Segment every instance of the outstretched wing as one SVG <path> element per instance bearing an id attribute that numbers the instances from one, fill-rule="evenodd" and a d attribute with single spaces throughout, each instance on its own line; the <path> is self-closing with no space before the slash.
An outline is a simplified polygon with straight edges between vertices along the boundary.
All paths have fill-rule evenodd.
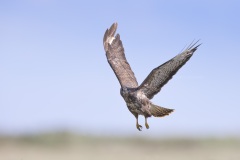
<path id="1" fill-rule="evenodd" d="M 177 72 L 191 57 L 193 54 L 201 44 L 195 46 L 198 41 L 192 45 L 190 44 L 188 48 L 184 51 L 168 61 L 156 68 L 151 71 L 151 72 L 143 82 L 138 88 L 140 90 L 150 99 L 152 99 L 154 95 L 158 93 L 161 89 Z"/>
<path id="2" fill-rule="evenodd" d="M 118 34 L 114 37 L 117 27 L 117 23 L 115 23 L 110 27 L 111 28 L 106 30 L 103 40 L 103 43 L 107 58 L 108 62 L 113 70 L 119 81 L 122 87 L 125 87 L 134 88 L 138 87 L 138 84 L 133 72 L 129 64 L 126 59 L 124 52 L 124 48 L 123 47 L 122 42 L 120 39 L 120 35 Z"/>

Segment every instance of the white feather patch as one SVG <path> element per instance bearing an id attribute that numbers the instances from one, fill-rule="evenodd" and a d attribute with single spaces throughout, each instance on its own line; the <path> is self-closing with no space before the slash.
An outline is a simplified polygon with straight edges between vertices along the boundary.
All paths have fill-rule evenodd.
<path id="1" fill-rule="evenodd" d="M 114 37 L 110 37 L 108 38 L 108 42 L 111 46 L 112 41 L 116 38 Z"/>

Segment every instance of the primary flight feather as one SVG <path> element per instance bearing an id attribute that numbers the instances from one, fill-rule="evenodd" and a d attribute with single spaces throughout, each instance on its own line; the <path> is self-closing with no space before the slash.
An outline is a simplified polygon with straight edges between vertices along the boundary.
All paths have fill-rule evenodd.
<path id="1" fill-rule="evenodd" d="M 104 49 L 106 53 L 107 60 L 114 72 L 120 83 L 121 87 L 120 91 L 121 95 L 124 99 L 129 110 L 136 118 L 136 125 L 137 129 L 141 131 L 142 127 L 138 122 L 138 115 L 143 115 L 145 118 L 145 125 L 148 130 L 149 126 L 147 122 L 147 118 L 152 116 L 157 117 L 162 117 L 170 114 L 174 110 L 154 105 L 150 100 L 154 95 L 158 93 L 161 89 L 176 73 L 191 57 L 200 45 L 200 44 L 196 45 L 198 41 L 194 44 L 190 44 L 184 51 L 168 61 L 152 70 L 151 72 L 142 83 L 143 84 L 139 85 L 131 68 L 125 56 L 123 45 L 119 34 L 115 35 L 117 28 L 117 23 L 114 23 L 110 28 L 106 30 L 103 40 Z"/>

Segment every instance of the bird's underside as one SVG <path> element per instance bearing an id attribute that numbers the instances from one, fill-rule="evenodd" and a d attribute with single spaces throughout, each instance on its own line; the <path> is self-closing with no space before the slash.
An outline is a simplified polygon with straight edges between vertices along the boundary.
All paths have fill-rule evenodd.
<path id="1" fill-rule="evenodd" d="M 119 34 L 115 35 L 117 28 L 117 23 L 115 23 L 108 29 L 107 29 L 104 35 L 103 42 L 104 48 L 108 62 L 113 70 L 120 83 L 121 87 L 120 91 L 121 95 L 124 99 L 129 110 L 136 118 L 136 126 L 138 130 L 142 130 L 142 126 L 138 124 L 138 115 L 143 115 L 145 118 L 145 125 L 148 130 L 149 126 L 147 122 L 147 118 L 152 116 L 157 117 L 162 117 L 170 114 L 174 110 L 155 105 L 150 101 L 161 89 L 176 73 L 191 57 L 200 45 L 200 44 L 196 45 L 198 41 L 194 43 L 189 45 L 184 51 L 168 61 L 152 70 L 143 82 L 139 85 L 131 68 L 129 64 L 126 59 L 122 42 Z"/>

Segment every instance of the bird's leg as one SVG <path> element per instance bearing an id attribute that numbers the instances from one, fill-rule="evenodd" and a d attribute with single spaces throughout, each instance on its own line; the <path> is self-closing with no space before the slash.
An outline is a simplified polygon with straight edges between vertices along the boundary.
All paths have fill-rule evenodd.
<path id="1" fill-rule="evenodd" d="M 147 122 L 147 117 L 145 117 L 145 125 L 148 130 L 149 128 L 149 126 Z"/>
<path id="2" fill-rule="evenodd" d="M 140 132 L 142 128 L 142 126 L 138 124 L 138 115 L 135 115 L 136 119 L 136 127 Z"/>

